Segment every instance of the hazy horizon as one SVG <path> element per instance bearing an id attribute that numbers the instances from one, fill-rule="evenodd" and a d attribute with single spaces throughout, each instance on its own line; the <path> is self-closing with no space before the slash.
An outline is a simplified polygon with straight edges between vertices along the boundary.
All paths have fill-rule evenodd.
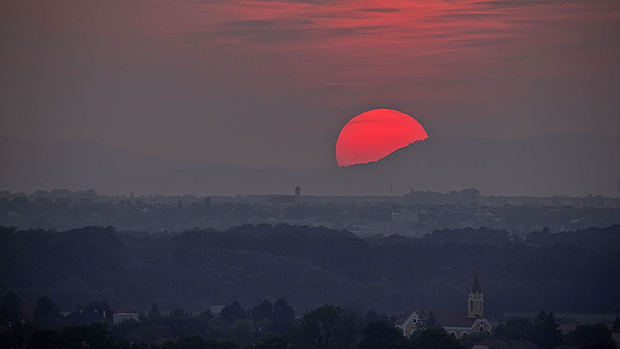
<path id="1" fill-rule="evenodd" d="M 331 167 L 299 168 L 280 166 L 260 166 L 183 161 L 142 154 L 119 148 L 109 147 L 92 141 L 72 140 L 49 143 L 36 143 L 0 136 L 0 189 L 14 192 L 59 189 L 83 190 L 91 188 L 102 194 L 127 195 L 130 191 L 140 195 L 160 193 L 162 177 L 166 195 L 201 195 L 289 194 L 296 185 L 302 186 L 303 195 L 387 195 L 391 192 L 395 195 L 401 195 L 412 190 L 447 192 L 469 188 L 477 188 L 485 195 L 524 196 L 584 196 L 589 194 L 616 197 L 620 169 L 620 165 L 616 160 L 620 147 L 620 137 L 579 134 L 556 134 L 520 140 L 497 140 L 467 137 L 432 137 L 396 151 L 385 158 L 368 164 L 337 168 L 335 162 Z"/>

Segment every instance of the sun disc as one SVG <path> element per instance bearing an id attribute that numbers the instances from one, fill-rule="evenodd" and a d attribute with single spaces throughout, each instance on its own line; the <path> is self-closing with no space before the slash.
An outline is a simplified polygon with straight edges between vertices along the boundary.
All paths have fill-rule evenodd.
<path id="1" fill-rule="evenodd" d="M 349 166 L 377 161 L 387 156 L 397 150 L 405 147 L 415 142 L 428 138 L 427 133 L 418 121 L 406 114 L 392 109 L 374 109 L 358 115 L 347 122 L 340 132 L 336 145 L 336 155 L 338 166 Z"/>

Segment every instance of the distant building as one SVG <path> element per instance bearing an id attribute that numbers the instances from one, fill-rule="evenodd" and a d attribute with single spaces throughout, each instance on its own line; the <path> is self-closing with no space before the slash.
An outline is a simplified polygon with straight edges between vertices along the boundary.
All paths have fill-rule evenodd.
<path id="1" fill-rule="evenodd" d="M 223 305 L 211 305 L 210 308 L 211 313 L 215 315 L 220 314 L 222 310 L 227 306 Z"/>
<path id="2" fill-rule="evenodd" d="M 413 230 L 415 224 L 418 220 L 418 211 L 416 207 L 411 209 L 399 209 L 398 211 L 391 214 L 391 231 L 401 232 Z"/>
<path id="3" fill-rule="evenodd" d="M 116 324 L 121 322 L 125 320 L 129 320 L 132 319 L 138 321 L 138 313 L 130 312 L 124 312 L 120 313 L 117 313 L 113 314 L 113 323 Z"/>
<path id="4" fill-rule="evenodd" d="M 294 195 L 295 204 L 297 204 L 301 202 L 301 193 L 300 195 L 301 190 L 299 186 L 296 186 L 295 191 L 295 197 Z"/>
<path id="5" fill-rule="evenodd" d="M 492 327 L 490 323 L 484 316 L 484 295 L 479 282 L 478 276 L 476 271 L 471 289 L 468 294 L 467 311 L 425 310 L 411 310 L 404 313 L 395 322 L 396 327 L 402 329 L 405 336 L 409 337 L 415 332 L 437 324 L 441 325 L 449 334 L 454 334 L 457 339 L 467 335 L 485 333 L 491 333 Z"/>
<path id="6" fill-rule="evenodd" d="M 81 309 L 71 313 L 64 318 L 66 323 L 73 324 L 88 324 L 94 322 L 98 322 L 107 321 L 105 317 L 105 311 L 99 313 L 97 310 L 87 311 Z"/>
<path id="7" fill-rule="evenodd" d="M 272 196 L 268 201 L 268 203 L 273 205 L 280 206 L 290 206 L 298 204 L 301 202 L 301 193 L 300 195 L 301 190 L 299 186 L 296 186 L 295 190 L 295 194 L 294 196 L 288 195 Z"/>

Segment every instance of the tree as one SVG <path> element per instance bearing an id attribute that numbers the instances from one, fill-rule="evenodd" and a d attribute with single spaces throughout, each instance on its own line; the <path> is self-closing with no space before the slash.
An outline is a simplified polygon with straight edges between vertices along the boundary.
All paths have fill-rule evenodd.
<path id="1" fill-rule="evenodd" d="M 374 309 L 369 309 L 364 315 L 364 320 L 368 323 L 372 321 L 375 321 L 379 319 L 379 315 L 377 313 Z"/>
<path id="2" fill-rule="evenodd" d="M 274 312 L 274 310 L 272 304 L 267 300 L 263 300 L 259 305 L 253 308 L 250 312 L 251 318 L 255 321 L 259 321 L 263 319 L 266 319 L 273 320 Z"/>
<path id="3" fill-rule="evenodd" d="M 418 349 L 461 349 L 461 346 L 458 340 L 453 335 L 449 335 L 443 328 L 439 327 L 434 327 L 420 331 L 418 335 L 412 338 L 412 347 Z"/>
<path id="4" fill-rule="evenodd" d="M 294 321 L 295 315 L 293 308 L 287 304 L 286 300 L 282 299 L 278 299 L 275 303 L 273 309 L 273 319 L 272 332 L 280 334 L 285 334 L 287 330 L 291 325 Z"/>
<path id="5" fill-rule="evenodd" d="M 136 338 L 135 334 L 141 332 L 142 329 L 151 325 L 147 323 L 141 323 L 140 321 L 133 319 L 124 319 L 123 321 L 116 323 L 112 324 L 110 331 L 115 337 L 124 340 L 130 340 L 135 341 L 143 338 Z"/>
<path id="6" fill-rule="evenodd" d="M 87 325 L 68 326 L 62 329 L 60 336 L 60 347 L 65 348 L 91 348 L 100 349 L 116 348 L 117 346 L 116 340 L 112 338 L 108 330 L 109 325 L 105 322 L 94 322 Z"/>
<path id="7" fill-rule="evenodd" d="M 202 348 L 207 349 L 239 349 L 240 347 L 238 343 L 236 341 L 228 339 L 211 339 L 206 341 L 206 345 Z"/>
<path id="8" fill-rule="evenodd" d="M 46 329 L 40 328 L 35 330 L 28 344 L 30 348 L 59 348 L 59 341 L 60 337 L 57 331 L 50 329 Z"/>
<path id="9" fill-rule="evenodd" d="M 598 343 L 588 344 L 584 345 L 579 348 L 581 349 L 617 349 L 617 347 L 614 342 L 609 343 L 605 342 L 596 342 Z"/>
<path id="10" fill-rule="evenodd" d="M 182 336 L 178 338 L 174 344 L 174 349 L 203 349 L 206 347 L 206 343 L 204 339 L 203 339 L 198 335 L 193 335 L 191 336 Z"/>
<path id="11" fill-rule="evenodd" d="M 426 319 L 425 324 L 427 328 L 437 327 L 441 327 L 441 325 L 437 323 L 436 319 L 433 312 L 429 312 L 428 318 Z"/>
<path id="12" fill-rule="evenodd" d="M 0 303 L 0 317 L 2 324 L 7 325 L 17 322 L 21 319 L 21 313 L 22 303 L 18 295 L 13 292 L 7 292 L 3 297 Z"/>
<path id="13" fill-rule="evenodd" d="M 36 323 L 41 327 L 46 328 L 52 328 L 56 326 L 58 320 L 62 318 L 62 313 L 61 315 L 59 309 L 56 305 L 49 297 L 44 296 L 39 298 L 33 312 L 33 318 Z"/>
<path id="14" fill-rule="evenodd" d="M 262 337 L 253 344 L 252 348 L 259 349 L 286 349 L 288 345 L 288 341 L 287 341 L 286 337 L 280 335 L 268 333 Z"/>
<path id="15" fill-rule="evenodd" d="M 223 308 L 220 314 L 221 319 L 228 323 L 232 323 L 240 319 L 245 319 L 247 316 L 245 311 L 240 305 L 237 301 L 233 301 L 233 303 Z"/>
<path id="16" fill-rule="evenodd" d="M 501 324 L 496 327 L 494 331 L 497 338 L 516 339 L 520 339 L 533 340 L 533 331 L 534 331 L 532 322 L 528 318 L 522 317 L 507 320 L 506 324 Z"/>
<path id="17" fill-rule="evenodd" d="M 241 346 L 245 346 L 251 343 L 255 339 L 254 334 L 254 323 L 249 319 L 238 319 L 228 326 L 225 332 L 227 338 L 233 338 L 237 340 Z"/>
<path id="18" fill-rule="evenodd" d="M 0 332 L 0 348 L 38 348 L 42 346 L 31 345 L 36 336 L 37 328 L 35 324 L 31 322 L 27 322 L 23 323 L 18 321 L 11 324 L 11 326 L 7 328 L 3 328 Z M 54 346 L 46 346 L 50 348 Z"/>
<path id="19" fill-rule="evenodd" d="M 464 189 L 460 191 L 460 196 L 463 203 L 470 203 L 475 202 L 479 199 L 480 194 L 479 190 L 474 188 L 467 188 L 469 189 Z"/>
<path id="20" fill-rule="evenodd" d="M 536 317 L 533 326 L 533 341 L 542 349 L 552 349 L 563 343 L 563 337 L 558 325 L 552 312 L 546 313 L 542 310 Z"/>
<path id="21" fill-rule="evenodd" d="M 356 341 L 361 331 L 363 321 L 359 315 L 353 311 L 343 309 L 334 305 L 326 305 L 305 313 L 301 320 L 302 339 L 306 347 L 320 349 L 346 349 L 352 347 Z"/>
<path id="22" fill-rule="evenodd" d="M 361 349 L 405 348 L 407 342 L 407 338 L 403 336 L 403 332 L 388 322 L 381 320 L 369 322 L 363 331 L 363 337 L 357 348 Z"/>
<path id="23" fill-rule="evenodd" d="M 156 302 L 153 302 L 151 308 L 149 312 L 149 316 L 155 316 L 159 317 L 161 315 L 160 313 L 157 305 Z"/>
<path id="24" fill-rule="evenodd" d="M 156 302 L 153 302 L 150 310 L 148 313 L 148 317 L 149 321 L 155 321 L 161 318 L 161 314 L 160 313 L 157 305 Z"/>
<path id="25" fill-rule="evenodd" d="M 610 345 L 614 344 L 611 331 L 607 326 L 599 323 L 595 324 L 580 325 L 568 334 L 568 341 L 572 342 L 582 347 L 588 345 L 592 346 L 596 345 L 601 346 Z"/>

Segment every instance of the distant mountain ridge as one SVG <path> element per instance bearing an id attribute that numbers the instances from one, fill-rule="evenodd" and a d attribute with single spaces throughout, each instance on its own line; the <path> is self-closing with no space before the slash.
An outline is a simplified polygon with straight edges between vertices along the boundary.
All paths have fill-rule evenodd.
<path id="1" fill-rule="evenodd" d="M 532 196 L 601 194 L 607 196 L 617 196 L 620 173 L 620 137 L 580 134 L 556 134 L 521 140 L 497 140 L 462 137 L 433 137 L 400 150 L 375 163 L 339 168 L 300 169 L 282 168 L 260 168 L 168 160 L 109 147 L 93 142 L 74 140 L 49 143 L 37 143 L 0 136 L 0 190 L 32 192 L 38 189 L 64 188 L 74 190 L 92 188 L 104 194 L 155 194 L 160 192 L 163 177 L 163 195 L 193 194 L 198 195 L 288 194 L 298 184 L 302 189 L 302 194 L 321 195 L 389 195 L 392 184 L 395 196 L 411 190 L 449 191 L 472 187 L 478 188 L 484 195 L 527 195 Z"/>

